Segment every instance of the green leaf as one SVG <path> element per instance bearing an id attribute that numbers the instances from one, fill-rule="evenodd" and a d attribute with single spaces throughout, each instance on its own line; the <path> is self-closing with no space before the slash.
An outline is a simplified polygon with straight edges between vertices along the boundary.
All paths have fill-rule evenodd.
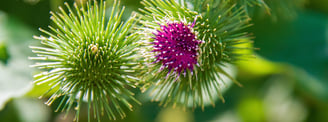
<path id="1" fill-rule="evenodd" d="M 308 94 L 317 101 L 328 101 L 328 95 L 326 94 L 328 90 L 328 85 L 326 81 L 328 80 L 327 73 L 328 71 L 326 67 L 328 66 L 327 43 L 327 25 L 328 21 L 327 17 L 321 14 L 310 11 L 304 11 L 299 13 L 299 16 L 292 21 L 279 21 L 276 23 L 269 22 L 269 18 L 263 19 L 255 19 L 254 21 L 255 23 L 251 30 L 253 31 L 256 37 L 255 41 L 254 46 L 260 48 L 260 51 L 257 51 L 258 54 L 267 59 L 273 62 L 283 63 L 286 65 L 280 65 L 280 72 L 286 74 L 291 73 L 293 78 L 295 78 L 300 89 Z"/>
<path id="2" fill-rule="evenodd" d="M 274 23 L 267 20 L 270 18 L 264 19 L 258 19 L 254 20 L 254 25 L 250 30 L 256 35 L 254 46 L 261 49 L 257 53 L 267 59 L 276 62 L 285 62 L 304 69 L 310 74 L 323 80 L 328 78 L 326 74 L 328 71 L 326 67 L 328 65 L 327 44 L 326 40 L 327 24 L 328 20 L 325 16 L 321 14 L 309 11 L 299 12 L 299 16 L 295 20 L 291 21 L 281 21 Z"/>

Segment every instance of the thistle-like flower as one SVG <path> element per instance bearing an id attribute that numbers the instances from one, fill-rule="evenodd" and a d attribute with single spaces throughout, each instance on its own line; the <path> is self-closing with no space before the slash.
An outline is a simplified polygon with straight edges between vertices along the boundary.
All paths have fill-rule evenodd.
<path id="1" fill-rule="evenodd" d="M 238 54 L 236 50 L 244 50 L 236 45 L 243 43 L 250 43 L 248 33 L 241 31 L 251 25 L 248 23 L 249 19 L 243 8 L 236 8 L 230 5 L 232 1 L 222 0 L 209 1 L 201 0 L 178 1 L 172 0 L 165 1 L 159 0 L 143 0 L 142 3 L 146 8 L 140 9 L 141 13 L 139 15 L 143 18 L 139 21 L 143 26 L 140 31 L 145 35 L 141 42 L 144 47 L 141 52 L 145 58 L 147 70 L 143 74 L 142 79 L 144 83 L 143 91 L 150 89 L 152 90 L 151 94 L 152 100 L 160 101 L 160 105 L 179 105 L 185 108 L 190 107 L 194 108 L 198 106 L 203 107 L 210 102 L 214 107 L 214 103 L 217 98 L 224 100 L 221 94 L 221 88 L 225 81 L 223 81 L 224 77 L 228 77 L 238 85 L 241 85 L 236 81 L 224 70 L 225 64 L 232 63 L 243 58 L 244 54 Z"/>
<path id="2" fill-rule="evenodd" d="M 193 68 L 196 63 L 197 65 L 197 59 L 199 47 L 198 45 L 202 42 L 200 40 L 196 40 L 195 35 L 191 30 L 191 28 L 195 25 L 186 25 L 182 22 L 178 23 L 166 23 L 166 25 L 160 25 L 161 30 L 158 30 L 158 33 L 154 33 L 154 39 L 153 44 L 154 49 L 153 51 L 157 53 L 156 58 L 156 63 L 160 62 L 163 64 L 161 68 L 162 71 L 166 66 L 169 72 L 173 70 L 177 77 L 178 78 L 182 70 L 183 71 L 185 76 L 187 69 L 188 69 L 192 72 L 194 68 Z"/>
<path id="3" fill-rule="evenodd" d="M 123 23 L 121 19 L 124 8 L 119 7 L 119 3 L 115 1 L 108 19 L 106 16 L 106 4 L 101 0 L 99 6 L 96 1 L 88 1 L 87 5 L 83 5 L 80 7 L 75 3 L 73 9 L 66 3 L 68 13 L 61 8 L 59 13 L 52 13 L 51 20 L 55 23 L 55 27 L 49 26 L 51 31 L 40 30 L 49 37 L 40 36 L 35 38 L 41 41 L 43 47 L 35 46 L 30 46 L 38 56 L 29 58 L 38 61 L 34 66 L 42 70 L 42 72 L 34 76 L 37 79 L 33 82 L 38 85 L 43 84 L 49 84 L 50 88 L 46 94 L 53 90 L 54 92 L 46 103 L 50 105 L 57 99 L 59 103 L 57 110 L 68 111 L 73 107 L 77 110 L 75 119 L 78 120 L 81 106 L 86 102 L 88 109 L 88 119 L 90 122 L 91 114 L 99 121 L 101 116 L 105 114 L 111 119 L 124 118 L 126 110 L 133 110 L 133 104 L 138 102 L 133 96 L 134 94 L 128 89 L 135 88 L 137 81 L 136 74 L 139 70 L 138 65 L 138 57 L 136 54 L 136 48 L 139 46 L 133 41 L 138 40 L 139 36 L 131 32 L 135 24 L 135 15 Z"/>

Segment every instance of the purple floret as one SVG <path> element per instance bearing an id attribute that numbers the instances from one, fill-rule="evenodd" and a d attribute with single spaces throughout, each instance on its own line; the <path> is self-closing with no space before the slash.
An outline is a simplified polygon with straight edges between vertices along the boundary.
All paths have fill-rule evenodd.
<path id="1" fill-rule="evenodd" d="M 156 62 L 160 62 L 163 64 L 162 69 L 164 69 L 164 67 L 168 68 L 169 72 L 173 70 L 174 72 L 180 74 L 183 70 L 185 75 L 187 69 L 192 72 L 194 68 L 194 65 L 197 64 L 198 66 L 197 59 L 199 47 L 197 46 L 202 43 L 202 41 L 196 39 L 196 35 L 192 32 L 191 27 L 192 29 L 193 25 L 186 25 L 182 22 L 179 23 L 167 23 L 167 25 L 160 25 L 161 29 L 156 31 L 158 32 L 153 34 L 155 35 L 153 43 L 154 45 L 154 52 L 157 52 L 156 58 Z"/>

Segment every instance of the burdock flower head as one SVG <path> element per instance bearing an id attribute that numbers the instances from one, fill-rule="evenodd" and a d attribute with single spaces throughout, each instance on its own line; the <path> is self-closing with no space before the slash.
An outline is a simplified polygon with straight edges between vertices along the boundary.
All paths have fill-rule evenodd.
<path id="1" fill-rule="evenodd" d="M 165 68 L 167 68 L 169 72 L 173 71 L 175 75 L 176 73 L 177 78 L 179 77 L 182 70 L 185 76 L 187 71 L 188 70 L 192 72 L 194 68 L 194 65 L 199 65 L 197 62 L 197 58 L 198 54 L 199 46 L 202 42 L 201 41 L 196 39 L 196 35 L 192 32 L 192 29 L 194 25 L 194 23 L 191 25 L 187 25 L 183 23 L 185 22 L 168 22 L 164 24 L 166 25 L 160 25 L 160 29 L 156 31 L 158 32 L 157 33 L 153 33 L 155 37 L 153 38 L 154 40 L 152 43 L 154 48 L 153 52 L 156 52 L 156 63 L 160 62 L 162 63 L 161 70 Z"/>
<path id="2" fill-rule="evenodd" d="M 159 101 L 161 105 L 178 105 L 185 108 L 190 107 L 194 108 L 198 106 L 203 107 L 210 102 L 214 107 L 214 103 L 217 98 L 224 100 L 221 94 L 221 88 L 226 81 L 222 80 L 227 78 L 239 85 L 241 85 L 230 76 L 225 69 L 226 64 L 230 64 L 237 60 L 241 60 L 246 54 L 237 53 L 242 51 L 237 50 L 244 50 L 236 45 L 250 42 L 247 32 L 241 31 L 251 25 L 248 23 L 249 19 L 243 8 L 237 8 L 231 5 L 232 1 L 226 0 L 213 0 L 209 1 L 201 0 L 183 0 L 179 1 L 171 0 L 166 1 L 160 0 L 143 0 L 144 9 L 140 9 L 141 13 L 139 15 L 143 18 L 139 21 L 143 26 L 140 31 L 144 35 L 142 41 L 143 49 L 141 52 L 145 58 L 146 64 L 146 70 L 142 78 L 144 84 L 143 91 L 148 89 L 152 90 L 151 94 L 152 100 Z M 250 50 L 249 47 L 244 49 Z"/>
<path id="3" fill-rule="evenodd" d="M 49 26 L 51 31 L 40 30 L 48 36 L 34 37 L 42 42 L 43 47 L 35 46 L 30 46 L 38 56 L 29 58 L 38 61 L 33 67 L 37 67 L 43 71 L 39 74 L 35 75 L 36 80 L 34 81 L 37 85 L 44 84 L 49 84 L 49 90 L 45 94 L 49 94 L 49 91 L 54 91 L 46 104 L 51 105 L 54 101 L 58 101 L 58 110 L 67 111 L 74 107 L 77 110 L 75 119 L 79 118 L 80 109 L 82 104 L 87 103 L 89 122 L 92 115 L 99 120 L 102 115 L 107 115 L 109 119 L 125 118 L 125 110 L 133 110 L 133 103 L 139 103 L 133 96 L 134 94 L 128 89 L 135 88 L 137 78 L 135 77 L 138 70 L 138 57 L 136 54 L 136 48 L 139 46 L 133 41 L 138 40 L 139 36 L 131 31 L 135 24 L 134 16 L 129 19 L 124 23 L 121 21 L 122 12 L 118 2 L 115 1 L 108 18 L 106 12 L 106 4 L 101 0 L 99 5 L 95 0 L 94 2 L 88 1 L 87 5 L 83 5 L 79 7 L 75 3 L 73 9 L 66 3 L 68 14 L 60 7 L 60 13 L 52 13 L 51 20 L 55 23 L 55 27 Z"/>

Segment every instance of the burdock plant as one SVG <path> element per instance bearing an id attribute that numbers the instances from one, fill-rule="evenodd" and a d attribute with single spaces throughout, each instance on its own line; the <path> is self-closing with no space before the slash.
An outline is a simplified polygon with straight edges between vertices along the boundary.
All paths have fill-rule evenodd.
<path id="1" fill-rule="evenodd" d="M 250 43 L 248 33 L 242 30 L 250 26 L 249 22 L 249 18 L 246 13 L 244 8 L 238 8 L 231 5 L 231 0 L 169 0 L 165 1 L 161 0 L 143 0 L 142 3 L 145 7 L 141 9 L 139 14 L 142 18 L 139 22 L 144 26 L 140 29 L 140 33 L 144 35 L 141 44 L 144 46 L 141 52 L 145 58 L 147 70 L 143 74 L 142 80 L 144 83 L 143 91 L 147 90 L 151 90 L 150 95 L 153 101 L 160 101 L 160 105 L 164 105 L 180 106 L 184 108 L 201 106 L 203 109 L 206 104 L 211 103 L 214 107 L 216 98 L 220 98 L 224 103 L 224 99 L 221 92 L 221 88 L 224 83 L 223 77 L 227 77 L 238 85 L 241 86 L 233 77 L 229 75 L 225 69 L 226 65 L 234 63 L 237 60 L 241 60 L 250 55 L 237 52 L 244 52 L 238 50 L 250 50 L 253 48 L 244 48 L 236 46 L 245 43 Z"/>
<path id="2" fill-rule="evenodd" d="M 50 31 L 39 29 L 47 36 L 34 37 L 41 41 L 42 46 L 30 46 L 37 57 L 30 57 L 30 59 L 38 61 L 32 66 L 39 68 L 42 72 L 34 76 L 36 85 L 45 84 L 49 84 L 49 90 L 42 96 L 52 93 L 46 104 L 51 105 L 54 101 L 58 101 L 58 106 L 56 111 L 60 110 L 69 112 L 72 107 L 76 109 L 76 118 L 78 121 L 81 107 L 85 102 L 88 110 L 88 119 L 90 122 L 92 114 L 99 121 L 101 116 L 105 114 L 110 119 L 124 118 L 126 110 L 133 110 L 133 105 L 138 102 L 133 96 L 135 95 L 128 89 L 135 88 L 137 81 L 136 74 L 139 70 L 138 65 L 139 58 L 136 54 L 136 48 L 138 45 L 134 40 L 138 40 L 139 36 L 131 31 L 134 27 L 135 23 L 135 16 L 130 17 L 124 24 L 121 19 L 124 8 L 119 7 L 119 2 L 115 1 L 108 17 L 106 17 L 106 4 L 101 0 L 99 4 L 90 0 L 86 5 L 78 6 L 76 3 L 72 9 L 66 2 L 67 11 L 59 7 L 60 12 L 56 13 L 51 12 L 51 19 L 55 26 L 49 26 Z"/>

